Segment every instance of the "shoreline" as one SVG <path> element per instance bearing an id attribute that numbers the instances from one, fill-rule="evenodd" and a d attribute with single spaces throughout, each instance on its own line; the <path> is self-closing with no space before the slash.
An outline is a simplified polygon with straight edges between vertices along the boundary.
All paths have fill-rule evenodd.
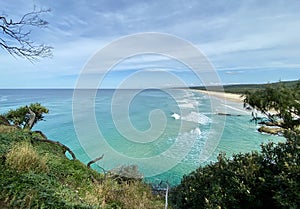
<path id="1" fill-rule="evenodd" d="M 203 90 L 198 90 L 192 89 L 195 91 L 211 96 L 228 101 L 236 102 L 239 103 L 243 103 L 244 97 L 243 98 L 241 94 L 228 93 L 222 92 L 211 91 Z"/>
<path id="2" fill-rule="evenodd" d="M 243 101 L 245 97 L 241 97 L 243 96 L 240 94 L 229 93 L 213 91 L 201 90 L 194 90 L 196 91 L 207 95 L 212 96 L 216 98 L 221 99 L 225 101 L 229 101 L 231 102 L 243 104 Z M 268 112 L 273 114 L 277 114 L 277 112 L 273 110 L 269 110 Z M 262 115 L 265 116 L 259 110 L 258 112 L 260 115 L 261 117 Z"/>

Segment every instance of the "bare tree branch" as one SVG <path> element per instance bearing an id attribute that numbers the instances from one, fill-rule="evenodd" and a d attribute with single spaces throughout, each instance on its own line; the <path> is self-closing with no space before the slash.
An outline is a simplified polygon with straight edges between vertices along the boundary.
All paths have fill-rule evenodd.
<path id="1" fill-rule="evenodd" d="M 4 16 L 0 16 L 0 46 L 13 56 L 18 56 L 27 59 L 31 61 L 35 61 L 41 58 L 48 57 L 52 57 L 52 47 L 48 46 L 44 44 L 37 44 L 30 39 L 31 32 L 34 27 L 42 28 L 47 26 L 48 22 L 40 18 L 42 14 L 50 12 L 50 9 L 41 9 L 37 11 L 35 7 L 33 11 L 26 14 L 18 21 L 14 21 Z"/>
<path id="2" fill-rule="evenodd" d="M 36 137 L 32 138 L 36 141 L 40 142 L 44 142 L 57 145 L 63 148 L 63 153 L 65 154 L 67 150 L 69 152 L 72 157 L 73 160 L 76 160 L 77 159 L 75 154 L 74 153 L 70 148 L 63 144 L 58 141 L 54 141 L 47 139 L 40 139 Z"/>
<path id="3" fill-rule="evenodd" d="M 87 167 L 91 168 L 90 167 L 92 163 L 93 164 L 100 160 L 104 157 L 104 154 L 103 154 L 99 157 L 95 158 L 95 159 L 90 161 L 90 162 L 87 163 Z"/>

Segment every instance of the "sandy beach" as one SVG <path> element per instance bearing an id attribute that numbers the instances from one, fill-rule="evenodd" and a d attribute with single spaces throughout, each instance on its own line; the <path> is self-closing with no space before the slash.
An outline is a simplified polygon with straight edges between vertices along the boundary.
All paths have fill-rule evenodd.
<path id="1" fill-rule="evenodd" d="M 245 99 L 241 96 L 243 95 L 230 93 L 221 92 L 209 91 L 201 90 L 197 90 L 195 91 L 199 92 L 212 96 L 222 99 L 229 101 L 236 102 L 238 102 L 243 103 L 243 99 Z"/>

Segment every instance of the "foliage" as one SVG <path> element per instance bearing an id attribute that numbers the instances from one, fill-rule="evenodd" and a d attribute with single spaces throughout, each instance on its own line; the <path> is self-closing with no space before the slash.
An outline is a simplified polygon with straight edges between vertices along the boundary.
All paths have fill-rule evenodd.
<path id="1" fill-rule="evenodd" d="M 9 125 L 9 121 L 4 117 L 6 116 L 0 115 L 0 125 Z"/>
<path id="2" fill-rule="evenodd" d="M 233 155 L 230 159 L 223 155 L 219 155 L 217 162 L 199 168 L 187 176 L 183 178 L 181 184 L 176 187 L 172 190 L 170 199 L 174 208 L 250 208 L 275 208 L 300 208 L 300 137 L 299 133 L 300 111 L 300 83 L 288 88 L 283 84 L 269 85 L 264 89 L 249 91 L 245 94 L 245 103 L 265 114 L 272 123 L 282 127 L 286 130 L 285 132 L 286 142 L 275 144 L 271 142 L 261 146 L 261 153 L 255 152 Z"/>
<path id="3" fill-rule="evenodd" d="M 40 134 L 34 133 L 25 129 L 21 129 L 10 126 L 6 128 L 1 128 L 0 137 L 0 208 L 7 208 L 87 208 L 163 208 L 164 204 L 162 200 L 152 195 L 149 186 L 140 181 L 135 181 L 128 183 L 115 180 L 98 173 L 77 160 L 69 160 L 63 153 L 63 148 L 58 145 L 35 140 L 34 138 L 38 137 L 42 138 Z M 19 156 L 27 157 L 30 155 L 35 156 L 29 161 L 34 163 L 23 162 L 31 168 L 26 169 L 20 165 L 13 164 L 14 160 L 18 164 Z M 37 156 L 46 164 L 47 170 L 35 168 L 35 162 L 40 163 Z M 23 149 L 30 151 L 18 153 L 15 151 Z M 25 158 L 21 160 L 27 161 Z M 10 156 L 15 159 L 10 159 Z"/>
<path id="4" fill-rule="evenodd" d="M 139 180 L 143 179 L 143 174 L 139 172 L 138 167 L 137 165 L 124 165 L 117 167 L 111 170 L 110 171 L 111 175 L 115 177 L 115 178 L 119 178 L 122 181 L 132 181 Z"/>
<path id="5" fill-rule="evenodd" d="M 182 183 L 172 190 L 170 199 L 173 204 L 173 208 L 268 208 L 300 208 L 300 136 L 291 132 L 287 134 L 287 142 L 276 145 L 273 143 L 262 145 L 262 149 L 261 153 L 255 152 L 235 155 L 230 159 L 225 157 L 225 155 L 220 155 L 217 162 L 200 168 L 183 178 Z"/>
<path id="6" fill-rule="evenodd" d="M 33 125 L 37 123 L 39 121 L 43 120 L 44 116 L 43 114 L 47 113 L 50 111 L 45 107 L 43 106 L 39 103 L 33 103 L 28 106 L 23 106 L 18 108 L 14 110 L 10 110 L 8 113 L 4 114 L 7 120 L 16 126 L 23 128 L 32 128 L 30 127 L 29 126 L 30 114 L 30 110 L 34 112 L 35 114 L 35 118 L 33 124 Z"/>
<path id="7" fill-rule="evenodd" d="M 253 92 L 258 90 L 262 90 L 269 86 L 276 88 L 283 84 L 288 88 L 294 88 L 298 85 L 299 85 L 300 80 L 296 80 L 294 81 L 283 81 L 274 83 L 262 84 L 245 84 L 229 85 L 225 85 L 223 86 L 224 92 L 228 93 L 243 94 L 246 92 Z M 223 89 L 219 86 L 209 86 L 209 89 L 215 91 L 219 91 Z M 198 86 L 200 87 L 189 87 L 192 89 L 206 90 L 206 87 L 202 86 Z"/>
<path id="8" fill-rule="evenodd" d="M 37 153 L 37 152 L 30 143 L 26 142 L 18 142 L 20 143 L 16 143 L 6 155 L 6 160 L 5 162 L 10 168 L 15 170 L 19 172 L 26 172 L 30 171 L 35 172 L 47 172 L 48 169 L 46 163 L 46 155 L 42 156 Z"/>
<path id="9" fill-rule="evenodd" d="M 0 133 L 5 133 L 15 131 L 16 127 L 7 125 L 0 125 Z"/>
<path id="10" fill-rule="evenodd" d="M 295 130 L 300 124 L 300 83 L 292 88 L 288 88 L 283 84 L 279 85 L 275 88 L 274 86 L 268 85 L 265 89 L 252 92 L 246 92 L 245 97 L 244 104 L 250 105 L 251 107 L 256 109 L 260 111 L 267 116 L 269 120 L 273 123 L 286 129 Z M 279 122 L 280 119 L 283 122 Z"/>
<path id="11" fill-rule="evenodd" d="M 112 205 L 117 208 L 132 209 L 138 209 L 142 208 L 149 209 L 153 209 L 157 208 L 158 209 L 163 208 L 163 203 L 159 199 L 154 197 L 151 192 L 151 188 L 144 184 L 139 181 L 124 182 L 120 184 L 121 183 L 112 179 L 107 179 L 107 180 L 93 188 L 91 191 L 85 194 L 85 197 L 88 202 L 93 205 L 97 205 L 101 206 L 105 208 L 109 205 Z"/>

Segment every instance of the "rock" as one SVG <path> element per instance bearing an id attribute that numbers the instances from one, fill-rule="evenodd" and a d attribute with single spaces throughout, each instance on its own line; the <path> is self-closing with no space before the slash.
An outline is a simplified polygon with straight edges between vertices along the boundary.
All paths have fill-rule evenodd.
<path id="1" fill-rule="evenodd" d="M 284 129 L 279 127 L 274 127 L 262 126 L 257 130 L 260 132 L 271 134 L 276 135 L 281 135 L 283 133 Z"/>
<path id="2" fill-rule="evenodd" d="M 238 114 L 234 115 L 236 114 L 224 113 L 217 113 L 217 115 L 226 116 L 242 116 Z"/>

